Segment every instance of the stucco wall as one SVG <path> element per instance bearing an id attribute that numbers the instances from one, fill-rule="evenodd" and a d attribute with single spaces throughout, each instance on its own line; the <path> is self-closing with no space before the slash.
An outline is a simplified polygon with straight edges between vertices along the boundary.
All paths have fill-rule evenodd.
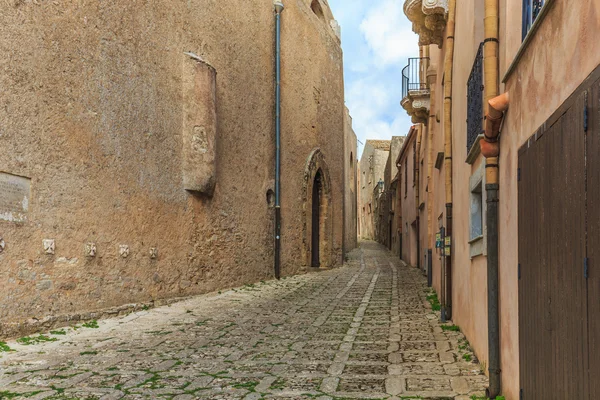
<path id="1" fill-rule="evenodd" d="M 414 164 L 414 149 L 413 144 L 416 139 L 416 131 L 407 137 L 403 144 L 400 157 L 400 199 L 402 218 L 402 224 L 401 228 L 402 234 L 402 252 L 401 257 L 404 261 L 413 266 L 417 265 L 416 232 L 412 224 L 416 221 L 415 187 L 413 178 Z"/>
<path id="2" fill-rule="evenodd" d="M 432 216 L 431 217 L 431 232 L 427 232 L 432 236 L 432 243 L 430 244 L 432 251 L 432 286 L 438 294 L 441 294 L 441 277 L 442 249 L 435 249 L 435 234 L 440 231 L 440 222 L 445 227 L 445 168 L 443 162 L 440 169 L 434 168 L 438 153 L 444 153 L 444 136 L 442 120 L 443 110 L 443 89 L 440 84 L 443 73 L 443 69 L 444 51 L 439 49 L 436 44 L 430 47 L 430 55 L 431 69 L 436 72 L 435 84 L 430 88 L 433 101 L 429 114 L 435 116 L 430 119 L 427 129 L 431 131 L 431 140 L 427 139 L 425 143 L 427 149 L 431 148 L 432 161 L 434 165 L 431 170 L 431 176 L 426 200 L 430 203 Z"/>
<path id="3" fill-rule="evenodd" d="M 500 277 L 500 304 L 502 391 L 509 400 L 519 399 L 518 292 L 517 272 L 518 258 L 517 150 L 524 142 L 561 104 L 600 63 L 600 53 L 593 48 L 600 31 L 600 5 L 592 0 L 572 3 L 556 0 L 522 55 L 520 60 L 504 85 L 500 83 L 500 92 L 509 91 L 510 107 L 507 113 L 501 137 L 499 225 Z M 478 45 L 483 39 L 483 4 L 473 0 L 464 0 L 457 5 L 452 101 L 453 106 L 453 320 L 465 333 L 480 360 L 487 364 L 487 261 L 484 254 L 471 259 L 469 242 L 470 226 L 470 179 L 481 167 L 483 161 L 481 156 L 471 165 L 465 163 L 467 152 L 466 144 L 467 82 Z M 504 76 L 521 45 L 521 0 L 500 0 L 500 77 Z M 433 198 L 434 232 L 439 227 L 437 216 L 444 215 L 441 223 L 445 224 L 444 166 L 439 171 L 434 168 L 432 176 L 433 186 L 428 196 Z M 443 117 L 441 123 L 434 124 L 433 155 L 443 150 Z M 440 293 L 441 258 L 433 256 L 433 287 Z M 431 59 L 438 58 L 437 75 L 442 78 L 445 47 L 441 50 L 431 46 Z M 443 86 L 439 80 L 436 86 L 436 114 L 442 110 Z"/>
<path id="4" fill-rule="evenodd" d="M 487 363 L 488 354 L 487 321 L 487 258 L 481 255 L 471 259 L 470 250 L 470 210 L 471 192 L 469 183 L 471 175 L 478 169 L 480 160 L 473 164 L 466 163 L 467 153 L 467 83 L 479 45 L 484 40 L 483 23 L 483 3 L 476 0 L 465 0 L 456 8 L 456 22 L 452 101 L 453 115 L 453 212 L 452 254 L 453 274 L 452 302 L 453 322 L 459 325 L 468 338 L 477 356 L 482 362 Z"/>
<path id="5" fill-rule="evenodd" d="M 499 242 L 501 354 L 501 366 L 504 385 L 503 389 L 509 400 L 518 399 L 519 383 L 518 286 L 516 269 L 518 264 L 518 206 L 517 178 L 518 150 L 534 132 L 569 96 L 600 63 L 600 52 L 596 50 L 600 35 L 600 4 L 593 0 L 584 0 L 577 2 L 556 1 L 541 24 L 503 88 L 510 95 L 510 108 L 506 115 L 500 143 L 500 192 L 499 213 L 500 223 Z M 508 32 L 503 49 L 500 76 L 505 74 L 520 45 L 520 29 L 514 30 L 515 25 L 520 24 L 521 1 L 511 0 L 505 2 L 504 10 L 506 17 L 501 23 L 501 32 Z"/>
<path id="6" fill-rule="evenodd" d="M 4 324 L 167 297 L 189 295 L 272 277 L 273 209 L 268 207 L 266 193 L 274 184 L 274 14 L 271 2 L 253 0 L 239 3 L 191 1 L 174 3 L 158 1 L 142 5 L 132 2 L 34 2 L 26 0 L 3 6 L 0 16 L 0 48 L 4 55 L 0 61 L 0 103 L 0 170 L 32 178 L 30 210 L 26 224 L 0 222 L 0 229 L 7 246 L 0 259 L 3 288 L 0 298 L 0 319 Z M 287 2 L 283 17 L 282 48 L 282 205 L 283 225 L 282 258 L 284 275 L 301 272 L 303 177 L 308 155 L 314 147 L 320 147 L 329 167 L 332 189 L 333 222 L 332 265 L 342 261 L 343 146 L 344 136 L 342 51 L 329 23 L 312 13 L 309 0 Z M 182 52 L 193 51 L 217 69 L 218 144 L 217 151 L 217 184 L 213 198 L 191 195 L 182 189 L 182 67 L 187 58 Z M 55 239 L 56 255 L 43 254 L 42 239 Z M 95 258 L 84 257 L 84 244 L 95 241 L 98 252 Z M 128 258 L 119 257 L 119 244 L 130 246 Z M 149 258 L 149 247 L 158 247 L 158 259 Z"/>

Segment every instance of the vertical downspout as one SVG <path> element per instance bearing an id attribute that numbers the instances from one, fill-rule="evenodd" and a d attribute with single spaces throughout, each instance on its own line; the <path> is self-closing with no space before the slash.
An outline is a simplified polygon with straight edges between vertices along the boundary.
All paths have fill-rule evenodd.
<path id="1" fill-rule="evenodd" d="M 276 84 L 275 95 L 276 99 L 275 116 L 276 146 L 275 185 L 275 242 L 274 265 L 275 275 L 276 279 L 280 279 L 281 275 L 281 262 L 280 258 L 281 248 L 281 213 L 280 190 L 280 179 L 281 151 L 280 147 L 281 119 L 281 98 L 280 89 L 281 67 L 281 14 L 285 5 L 280 1 L 275 1 L 274 4 L 276 15 L 276 69 L 275 73 L 276 77 Z"/>
<path id="2" fill-rule="evenodd" d="M 450 0 L 447 25 L 447 34 L 445 60 L 444 71 L 445 69 L 444 82 L 444 122 L 445 182 L 446 212 L 446 221 L 445 234 L 446 238 L 452 238 L 452 206 L 453 202 L 452 179 L 452 83 L 453 67 L 454 45 L 456 0 Z M 442 321 L 450 320 L 452 317 L 452 267 L 451 246 L 447 248 L 444 242 L 445 259 L 442 277 L 442 289 L 443 293 L 442 297 L 441 316 Z"/>
<path id="3" fill-rule="evenodd" d="M 498 199 L 499 183 L 498 156 L 485 158 L 486 178 L 486 200 L 487 251 L 488 314 L 489 386 L 487 396 L 493 399 L 500 394 L 500 349 L 499 326 L 499 308 L 498 243 Z M 486 116 L 489 111 L 489 100 L 497 96 L 499 92 L 498 72 L 499 64 L 498 58 L 499 36 L 499 0 L 485 0 L 485 9 L 484 28 L 485 32 L 484 51 L 484 72 L 485 80 L 484 89 Z"/>
<path id="4" fill-rule="evenodd" d="M 400 260 L 403 260 L 403 225 L 402 213 L 403 215 L 402 206 L 402 184 L 403 186 L 402 175 L 403 171 L 400 163 L 398 163 L 398 158 L 396 161 L 396 166 L 398 170 L 398 182 L 397 197 L 397 201 L 398 229 L 397 227 L 399 242 L 399 256 Z"/>
<path id="5" fill-rule="evenodd" d="M 415 198 L 416 220 L 416 228 L 417 256 L 417 268 L 421 270 L 421 250 L 420 231 L 421 233 L 420 224 L 420 157 L 421 147 L 422 133 L 424 125 L 420 124 L 417 129 L 418 129 L 416 141 L 415 156 Z"/>
<path id="6" fill-rule="evenodd" d="M 427 193 L 431 193 L 433 192 L 433 184 L 432 180 L 433 166 L 433 144 L 435 124 L 435 110 L 436 112 L 435 92 L 436 76 L 433 68 L 429 65 L 426 73 L 426 77 L 430 90 L 430 110 L 427 123 L 427 143 L 428 147 L 427 182 Z M 433 198 L 428 194 L 427 197 L 427 219 L 428 237 L 427 241 L 428 251 L 434 248 L 433 234 Z M 429 58 L 429 47 L 427 47 L 427 55 Z"/>
<path id="7" fill-rule="evenodd" d="M 434 241 L 433 216 L 433 195 L 429 195 L 434 192 L 432 175 L 434 162 L 433 160 L 434 148 L 433 150 L 434 133 L 436 125 L 436 92 L 435 88 L 437 77 L 435 70 L 430 64 L 427 71 L 427 81 L 430 88 L 430 111 L 427 125 L 428 141 L 428 160 L 427 183 L 427 227 L 428 231 L 427 250 L 428 263 L 427 267 L 428 285 L 432 287 L 432 260 L 433 250 L 435 245 Z M 427 47 L 427 56 L 429 56 L 429 47 Z"/>

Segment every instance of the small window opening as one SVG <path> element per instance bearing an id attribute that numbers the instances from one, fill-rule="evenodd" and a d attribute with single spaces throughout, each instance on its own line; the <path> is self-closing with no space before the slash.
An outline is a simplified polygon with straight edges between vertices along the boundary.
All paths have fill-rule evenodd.
<path id="1" fill-rule="evenodd" d="M 269 189 L 266 194 L 266 198 L 269 208 L 273 208 L 275 205 L 275 197 L 274 193 L 272 189 Z"/>
<path id="2" fill-rule="evenodd" d="M 535 21 L 540 13 L 543 6 L 544 6 L 545 0 L 523 0 L 522 21 L 522 40 L 524 40 L 532 26 Z"/>
<path id="3" fill-rule="evenodd" d="M 483 205 L 482 186 L 481 182 L 471 191 L 471 206 L 470 208 L 471 220 L 470 239 L 473 240 L 483 236 Z"/>
<path id="4" fill-rule="evenodd" d="M 319 19 L 323 20 L 325 19 L 322 7 L 321 6 L 319 0 L 313 0 L 311 4 L 311 8 L 314 13 L 319 17 Z"/>

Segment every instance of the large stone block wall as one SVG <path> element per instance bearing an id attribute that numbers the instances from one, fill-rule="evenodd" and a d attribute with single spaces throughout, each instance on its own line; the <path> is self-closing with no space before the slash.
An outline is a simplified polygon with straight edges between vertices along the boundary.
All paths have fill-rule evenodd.
<path id="1" fill-rule="evenodd" d="M 273 277 L 273 209 L 269 207 L 267 192 L 274 187 L 274 11 L 270 1 L 223 2 L 194 0 L 175 2 L 37 2 L 22 0 L 3 5 L 0 14 L 0 105 L 0 172 L 31 178 L 26 222 L 0 221 L 0 236 L 6 245 L 0 255 L 0 335 L 27 329 L 28 323 L 51 316 L 68 315 L 167 298 L 186 296 Z M 283 17 L 282 48 L 282 155 L 283 275 L 306 271 L 302 258 L 302 181 L 307 158 L 313 149 L 320 148 L 331 173 L 333 216 L 332 266 L 341 263 L 344 123 L 342 55 L 338 39 L 328 20 L 333 16 L 324 2 L 324 16 L 315 15 L 308 1 L 287 2 Z M 218 138 L 215 151 L 216 182 L 212 196 L 188 192 L 184 186 L 183 164 L 185 94 L 183 72 L 190 57 L 183 52 L 195 53 L 216 69 L 216 95 Z"/>
<path id="2" fill-rule="evenodd" d="M 357 137 L 352 127 L 352 119 L 347 108 L 345 110 L 345 131 L 344 154 L 345 175 L 344 206 L 345 211 L 344 220 L 344 249 L 346 253 L 356 248 L 358 244 L 357 239 L 357 200 L 358 196 L 357 191 L 358 186 L 357 179 L 358 172 L 357 153 Z"/>

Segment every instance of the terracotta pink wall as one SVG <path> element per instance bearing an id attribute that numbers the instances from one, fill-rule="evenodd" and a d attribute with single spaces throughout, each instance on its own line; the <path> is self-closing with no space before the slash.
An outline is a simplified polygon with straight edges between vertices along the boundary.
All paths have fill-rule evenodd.
<path id="1" fill-rule="evenodd" d="M 420 243 L 419 252 L 417 256 L 420 261 L 419 267 L 422 269 L 426 268 L 424 256 L 428 247 L 428 235 L 427 212 L 426 199 L 427 201 L 427 166 L 428 162 L 427 151 L 427 141 L 428 131 L 426 125 L 420 125 L 421 135 L 421 142 L 420 151 L 417 159 L 419 167 L 419 204 L 415 204 L 418 208 L 422 203 L 424 207 L 419 209 L 419 222 L 420 228 L 419 233 Z"/>
<path id="2" fill-rule="evenodd" d="M 444 49 L 439 50 L 437 46 L 430 46 L 430 53 L 431 63 L 437 73 L 436 84 L 432 89 L 432 95 L 435 99 L 434 105 L 430 111 L 431 115 L 436 115 L 436 118 L 430 120 L 429 129 L 433 129 L 433 139 L 430 144 L 433 148 L 432 156 L 434 164 L 439 152 L 444 152 L 444 137 L 443 124 L 440 122 L 443 114 L 443 88 L 441 85 L 442 78 L 444 74 Z M 432 220 L 433 240 L 435 241 L 435 233 L 439 231 L 439 217 L 442 216 L 442 223 L 445 227 L 445 169 L 443 165 L 440 170 L 433 168 L 431 178 L 428 196 L 428 201 L 432 202 Z M 435 250 L 435 242 L 432 245 L 432 279 L 433 287 L 440 296 L 441 293 L 441 251 Z"/>
<path id="3" fill-rule="evenodd" d="M 596 48 L 600 35 L 600 3 L 596 0 L 583 0 L 575 2 L 556 1 L 532 38 L 516 67 L 507 80 L 504 90 L 510 93 L 510 107 L 507 113 L 501 139 L 500 172 L 500 221 L 499 244 L 500 263 L 501 365 L 503 381 L 503 391 L 509 400 L 518 399 L 519 385 L 518 298 L 517 266 L 518 262 L 518 204 L 517 179 L 518 149 L 534 132 L 569 96 L 600 63 L 600 51 Z M 510 34 L 503 37 L 504 43 L 501 53 L 501 77 L 506 72 L 521 44 L 520 28 L 521 0 L 506 0 L 505 18 L 501 22 L 501 30 Z"/>
<path id="4" fill-rule="evenodd" d="M 457 6 L 453 82 L 453 199 L 453 231 L 452 235 L 453 281 L 453 296 L 452 300 L 453 322 L 462 328 L 479 359 L 486 363 L 488 357 L 487 334 L 487 261 L 485 256 L 481 255 L 471 259 L 470 252 L 470 203 L 471 199 L 470 178 L 479 167 L 481 160 L 476 161 L 473 165 L 466 163 L 467 153 L 467 83 L 479 45 L 484 40 L 483 29 L 483 18 L 474 18 L 474 14 L 482 14 L 475 0 L 464 0 Z"/>
<path id="5" fill-rule="evenodd" d="M 540 22 L 540 26 L 505 85 L 500 83 L 500 91 L 509 90 L 511 101 L 501 139 L 500 172 L 500 224 L 499 241 L 500 263 L 500 304 L 502 391 L 508 400 L 518 400 L 519 386 L 518 295 L 517 267 L 518 257 L 517 151 L 526 139 L 543 123 L 600 63 L 600 52 L 593 47 L 600 37 L 600 3 L 596 0 L 586 0 L 568 3 L 563 0 L 555 0 L 547 16 Z M 470 259 L 470 180 L 484 162 L 481 156 L 471 165 L 466 163 L 467 82 L 479 44 L 483 39 L 483 2 L 474 0 L 461 0 L 457 6 L 452 100 L 453 104 L 453 301 L 454 322 L 463 330 L 480 360 L 487 364 L 488 352 L 487 329 L 487 259 L 484 254 Z M 506 73 L 521 45 L 521 0 L 500 0 L 500 77 Z M 436 105 L 430 112 L 440 117 L 440 123 L 435 119 L 429 124 L 434 133 L 431 143 L 424 137 L 423 148 L 433 147 L 432 158 L 444 150 L 443 103 L 444 48 L 430 47 L 431 61 L 437 71 L 437 83 L 432 94 Z M 440 170 L 433 168 L 426 201 L 432 202 L 432 235 L 439 229 L 438 217 L 442 215 L 442 224 L 445 225 L 445 173 L 443 165 Z M 412 149 L 408 149 L 409 194 L 406 200 L 402 195 L 403 229 L 415 220 L 414 194 L 410 193 L 412 186 Z M 432 284 L 439 295 L 441 289 L 441 258 L 434 248 Z"/>
<path id="6" fill-rule="evenodd" d="M 414 132 L 411 137 L 406 140 L 403 145 L 403 153 L 400 159 L 401 163 L 400 175 L 401 195 L 402 225 L 401 229 L 402 233 L 402 260 L 415 267 L 417 261 L 416 244 L 416 238 L 412 224 L 416 219 L 415 192 L 413 184 L 414 152 L 413 147 L 413 143 L 416 139 L 416 132 Z M 405 167 L 408 170 L 406 175 L 404 171 Z M 407 177 L 407 185 L 405 185 L 405 177 Z"/>

